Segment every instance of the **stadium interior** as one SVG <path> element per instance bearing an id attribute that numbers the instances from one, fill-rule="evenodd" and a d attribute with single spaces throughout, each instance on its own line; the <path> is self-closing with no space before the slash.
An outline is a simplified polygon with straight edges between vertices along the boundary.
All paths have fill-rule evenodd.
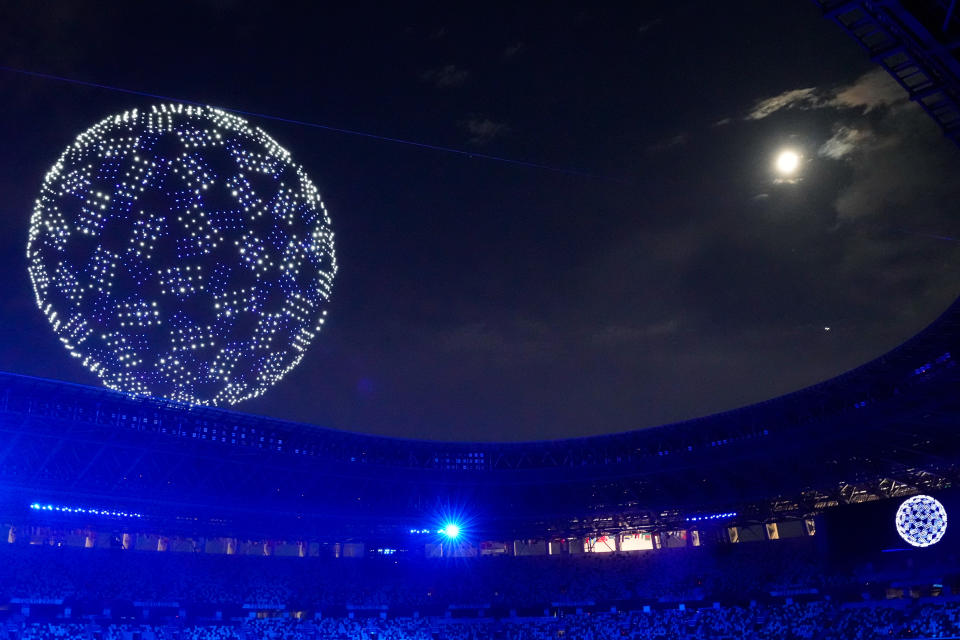
<path id="1" fill-rule="evenodd" d="M 891 525 L 900 503 L 914 495 L 934 495 L 947 512 L 960 513 L 960 366 L 960 300 L 928 328 L 895 350 L 841 376 L 759 404 L 674 424 L 610 435 L 515 443 L 405 440 L 347 432 L 10 373 L 0 373 L 0 551 L 0 639 L 180 640 L 279 639 L 395 640 L 741 638 L 960 638 L 960 546 L 956 532 L 929 548 L 908 546 Z M 947 141 L 960 142 L 960 61 L 948 46 L 960 32 L 952 1 L 885 2 L 817 0 L 819 8 L 868 51 L 942 127 Z"/>

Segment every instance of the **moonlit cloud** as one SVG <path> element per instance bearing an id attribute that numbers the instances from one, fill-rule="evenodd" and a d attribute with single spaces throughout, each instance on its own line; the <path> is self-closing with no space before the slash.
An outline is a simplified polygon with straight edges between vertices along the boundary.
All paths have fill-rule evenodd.
<path id="1" fill-rule="evenodd" d="M 852 84 L 837 90 L 833 99 L 827 106 L 858 108 L 863 108 L 865 113 L 880 107 L 906 102 L 908 97 L 905 91 L 882 69 L 875 69 L 861 76 Z"/>
<path id="2" fill-rule="evenodd" d="M 833 136 L 820 146 L 818 151 L 818 155 L 834 159 L 841 159 L 851 154 L 859 147 L 875 139 L 871 131 L 861 128 L 857 128 L 845 126 L 838 126 Z"/>
<path id="3" fill-rule="evenodd" d="M 640 25 L 637 30 L 638 34 L 643 34 L 658 26 L 663 23 L 663 18 L 656 18 Z"/>
<path id="4" fill-rule="evenodd" d="M 689 135 L 684 132 L 680 133 L 669 137 L 652 144 L 647 147 L 647 151 L 652 153 L 665 151 L 671 149 L 685 145 L 689 140 Z"/>
<path id="5" fill-rule="evenodd" d="M 465 84 L 470 76 L 470 72 L 453 64 L 449 64 L 441 67 L 424 71 L 420 76 L 423 81 L 434 85 L 439 88 L 450 88 L 459 87 Z"/>
<path id="6" fill-rule="evenodd" d="M 479 145 L 487 144 L 491 141 L 504 135 L 510 131 L 510 127 L 504 123 L 494 121 L 485 117 L 475 116 L 471 116 L 462 122 L 462 126 L 470 136 L 469 142 Z"/>
<path id="7" fill-rule="evenodd" d="M 867 217 L 892 216 L 899 210 L 923 211 L 922 216 L 943 212 L 954 196 L 955 189 L 944 188 L 955 181 L 950 159 L 957 149 L 945 143 L 936 126 L 919 107 L 910 102 L 905 91 L 882 69 L 875 69 L 862 75 L 850 84 L 833 89 L 815 88 L 795 89 L 757 102 L 746 116 L 746 120 L 760 120 L 786 108 L 830 110 L 836 113 L 833 134 L 818 147 L 818 157 L 844 162 L 852 172 L 851 179 L 839 192 L 834 202 L 838 222 L 850 221 Z"/>
<path id="8" fill-rule="evenodd" d="M 815 109 L 823 106 L 830 101 L 824 98 L 815 87 L 789 90 L 775 96 L 758 101 L 746 116 L 745 120 L 761 120 L 779 111 L 786 109 Z"/>
<path id="9" fill-rule="evenodd" d="M 507 60 L 511 59 L 525 50 L 526 46 L 523 42 L 517 42 L 508 46 L 504 48 L 501 56 L 503 60 Z"/>
<path id="10" fill-rule="evenodd" d="M 892 105 L 906 101 L 907 96 L 904 90 L 882 69 L 876 69 L 860 76 L 852 84 L 834 89 L 811 87 L 788 90 L 777 95 L 757 101 L 745 117 L 746 120 L 761 120 L 782 110 L 791 109 L 807 110 L 829 108 L 850 108 L 861 109 L 865 113 L 880 107 Z"/>
<path id="11" fill-rule="evenodd" d="M 840 192 L 835 202 L 838 220 L 845 221 L 870 217 L 890 222 L 908 223 L 912 228 L 922 224 L 926 230 L 939 229 L 941 225 L 934 226 L 934 221 L 949 219 L 959 193 L 956 184 L 956 149 L 945 140 L 937 127 L 918 106 L 909 103 L 889 109 L 878 118 L 870 130 L 859 130 L 855 133 L 839 133 L 824 145 L 834 155 L 823 154 L 847 162 L 853 173 L 851 182 Z M 906 211 L 911 212 L 906 220 L 902 219 Z"/>
<path id="12" fill-rule="evenodd" d="M 595 344 L 608 347 L 614 347 L 629 344 L 644 343 L 649 344 L 650 339 L 658 339 L 675 334 L 680 330 L 680 322 L 674 318 L 645 324 L 633 325 L 609 325 L 603 326 L 589 336 L 590 341 Z"/>

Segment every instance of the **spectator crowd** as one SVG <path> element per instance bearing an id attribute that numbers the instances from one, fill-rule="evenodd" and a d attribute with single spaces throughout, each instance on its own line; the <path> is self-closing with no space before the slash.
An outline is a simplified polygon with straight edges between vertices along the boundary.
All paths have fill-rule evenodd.
<path id="1" fill-rule="evenodd" d="M 530 618 L 521 617 L 457 619 L 424 617 L 372 618 L 331 617 L 302 621 L 287 616 L 222 623 L 178 625 L 118 624 L 20 621 L 7 624 L 0 633 L 0 639 L 13 640 L 338 640 L 720 640 L 730 639 L 757 640 L 850 640 L 946 638 L 960 636 L 960 602 L 839 604 L 821 600 L 802 603 L 653 610 L 646 612 L 617 612 Z"/>
<path id="2" fill-rule="evenodd" d="M 452 558 L 420 558 L 392 556 L 355 559 L 242 556 L 56 547 L 44 545 L 0 545 L 0 603 L 5 598 L 173 602 L 188 604 L 275 606 L 314 610 L 335 607 L 417 608 L 454 605 L 510 607 L 556 603 L 596 603 L 632 600 L 677 600 L 726 599 L 777 590 L 822 588 L 848 579 L 847 575 L 827 571 L 820 555 L 809 539 L 776 545 L 749 545 L 606 554 L 571 554 L 555 556 Z"/>
<path id="3" fill-rule="evenodd" d="M 767 543 L 620 553 L 517 557 L 431 558 L 396 555 L 361 558 L 277 557 L 91 549 L 21 544 L 0 545 L 0 640 L 627 640 L 710 639 L 795 640 L 803 639 L 944 638 L 960 636 L 960 599 L 949 592 L 958 585 L 958 561 L 951 549 L 924 556 L 880 554 L 875 561 L 844 564 L 822 551 L 812 539 Z M 943 582 L 938 593 L 892 588 L 921 578 Z M 860 590 L 878 580 L 886 580 L 883 594 Z"/>

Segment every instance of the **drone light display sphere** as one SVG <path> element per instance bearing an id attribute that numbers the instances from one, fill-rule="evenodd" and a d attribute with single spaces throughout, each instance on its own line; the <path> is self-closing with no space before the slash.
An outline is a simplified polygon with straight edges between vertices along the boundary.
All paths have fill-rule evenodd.
<path id="1" fill-rule="evenodd" d="M 212 107 L 160 105 L 108 117 L 79 135 L 47 173 L 32 215 L 27 246 L 28 267 L 38 305 L 64 346 L 110 388 L 134 394 L 156 396 L 196 404 L 227 405 L 258 396 L 296 366 L 322 326 L 337 269 L 331 221 L 316 187 L 287 151 L 260 129 L 250 127 L 244 119 Z"/>
<path id="2" fill-rule="evenodd" d="M 947 515 L 943 505 L 937 500 L 927 495 L 918 495 L 905 500 L 898 509 L 895 519 L 897 529 L 900 536 L 909 544 L 916 547 L 928 547 L 940 541 L 944 535 L 947 527 Z"/>

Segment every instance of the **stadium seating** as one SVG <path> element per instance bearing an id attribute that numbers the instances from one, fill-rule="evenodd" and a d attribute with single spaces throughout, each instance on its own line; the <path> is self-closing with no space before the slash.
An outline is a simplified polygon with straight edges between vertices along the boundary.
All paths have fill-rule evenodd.
<path id="1" fill-rule="evenodd" d="M 782 639 L 787 638 L 945 638 L 960 635 L 960 599 L 949 591 L 960 575 L 956 557 L 948 551 L 928 558 L 928 566 L 905 554 L 852 565 L 830 561 L 811 539 L 643 552 L 529 557 L 434 558 L 394 556 L 361 558 L 296 558 L 76 548 L 21 544 L 0 544 L 0 603 L 9 603 L 0 612 L 0 640 L 222 640 L 263 638 L 281 640 L 594 640 L 716 638 Z M 895 588 L 935 570 L 949 582 L 936 597 Z"/>
<path id="2" fill-rule="evenodd" d="M 710 607 L 683 610 L 671 609 L 642 612 L 579 614 L 556 617 L 487 619 L 395 618 L 389 619 L 332 617 L 306 621 L 280 617 L 211 624 L 102 624 L 94 622 L 13 622 L 4 627 L 8 637 L 23 640 L 58 640 L 72 638 L 99 638 L 103 640 L 248 640 L 263 638 L 281 640 L 541 640 L 561 638 L 593 640 L 715 639 L 778 640 L 789 638 L 813 638 L 825 640 L 841 640 L 879 638 L 948 638 L 960 635 L 960 603 L 906 605 L 902 604 L 838 605 L 823 600 L 801 604 L 743 607 Z"/>

